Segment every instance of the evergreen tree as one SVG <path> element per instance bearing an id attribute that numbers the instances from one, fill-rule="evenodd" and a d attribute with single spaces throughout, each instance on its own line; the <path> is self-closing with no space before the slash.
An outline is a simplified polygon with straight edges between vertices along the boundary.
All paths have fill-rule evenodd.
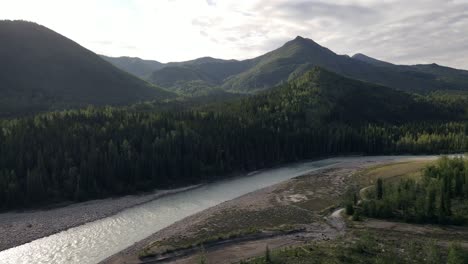
<path id="1" fill-rule="evenodd" d="M 428 191 L 426 203 L 426 216 L 430 219 L 434 217 L 436 210 L 436 205 L 435 207 L 436 199 L 436 191 L 434 188 L 430 188 Z"/>
<path id="2" fill-rule="evenodd" d="M 346 206 L 346 214 L 350 216 L 354 214 L 354 208 L 352 203 L 347 203 Z"/>
<path id="3" fill-rule="evenodd" d="M 376 184 L 376 196 L 377 200 L 381 200 L 383 196 L 383 183 L 382 179 L 378 178 Z"/>
<path id="4" fill-rule="evenodd" d="M 270 249 L 269 248 L 267 244 L 265 252 L 265 261 L 267 264 L 271 264 L 272 262 Z"/>

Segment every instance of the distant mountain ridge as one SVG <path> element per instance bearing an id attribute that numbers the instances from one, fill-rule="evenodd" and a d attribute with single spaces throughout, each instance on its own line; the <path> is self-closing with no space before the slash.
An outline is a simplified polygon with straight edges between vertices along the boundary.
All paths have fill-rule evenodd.
<path id="1" fill-rule="evenodd" d="M 143 79 L 147 79 L 151 73 L 164 67 L 164 64 L 157 61 L 149 60 L 144 60 L 139 58 L 133 57 L 112 57 L 101 55 L 100 56 L 104 59 L 108 61 L 115 66 L 132 74 Z"/>
<path id="2" fill-rule="evenodd" d="M 79 107 L 90 105 L 119 105 L 161 98 L 173 97 L 172 93 L 157 87 L 113 66 L 95 54 L 69 39 L 45 27 L 35 23 L 23 21 L 0 21 L 0 115 L 5 116 Z"/>
<path id="3" fill-rule="evenodd" d="M 447 67 L 431 65 L 397 65 L 375 59 L 362 54 L 357 54 L 352 57 L 345 55 L 339 55 L 309 39 L 298 36 L 281 47 L 256 58 L 240 61 L 215 59 L 207 57 L 191 61 L 165 64 L 162 68 L 151 73 L 147 80 L 157 85 L 176 91 L 182 87 L 190 87 L 191 83 L 202 84 L 209 87 L 219 87 L 227 91 L 249 93 L 271 88 L 279 84 L 292 79 L 317 66 L 347 77 L 378 84 L 405 91 L 425 94 L 438 90 L 468 90 L 468 71 L 454 69 Z"/>

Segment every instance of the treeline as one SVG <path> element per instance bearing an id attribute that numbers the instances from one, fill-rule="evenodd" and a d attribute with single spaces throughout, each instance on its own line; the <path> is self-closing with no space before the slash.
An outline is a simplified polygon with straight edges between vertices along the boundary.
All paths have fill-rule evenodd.
<path id="1" fill-rule="evenodd" d="M 421 179 L 402 179 L 397 183 L 386 182 L 381 180 L 377 180 L 375 191 L 371 196 L 371 199 L 364 200 L 358 209 L 365 215 L 370 217 L 385 218 L 394 218 L 403 220 L 408 222 L 425 223 L 452 224 L 464 224 L 468 223 L 468 160 L 461 158 L 451 158 L 443 157 L 434 165 L 428 166 L 424 171 Z"/>
<path id="2" fill-rule="evenodd" d="M 399 126 L 372 125 L 354 126 L 343 124 L 333 124 L 317 126 L 309 125 L 299 120 L 266 120 L 253 115 L 248 118 L 244 115 L 220 111 L 192 111 L 169 113 L 153 113 L 131 112 L 110 108 L 99 110 L 91 108 L 85 110 L 46 114 L 28 118 L 0 121 L 0 207 L 5 209 L 37 205 L 49 202 L 69 200 L 77 201 L 158 188 L 165 188 L 213 180 L 229 173 L 254 170 L 282 163 L 328 155 L 355 153 L 375 154 L 461 152 L 468 149 L 467 125 L 462 123 L 405 125 Z M 427 145 L 421 142 L 432 143 Z"/>
<path id="3" fill-rule="evenodd" d="M 153 111 L 151 105 L 142 104 L 134 108 L 97 108 L 50 113 L 10 120 L 0 120 L 0 209 L 27 207 L 62 201 L 78 201 L 150 190 L 156 188 L 167 188 L 214 180 L 232 173 L 255 170 L 287 162 L 340 154 L 459 153 L 468 150 L 468 124 L 461 110 L 416 100 L 410 95 L 382 87 L 351 80 L 320 69 L 315 69 L 302 77 L 268 92 L 228 103 L 199 106 L 180 107 L 184 102 L 161 104 L 159 111 Z"/>

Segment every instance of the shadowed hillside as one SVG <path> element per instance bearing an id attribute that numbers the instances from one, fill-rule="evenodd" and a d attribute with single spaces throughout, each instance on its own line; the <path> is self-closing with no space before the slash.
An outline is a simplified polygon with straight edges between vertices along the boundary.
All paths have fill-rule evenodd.
<path id="1" fill-rule="evenodd" d="M 4 116 L 56 109 L 60 109 L 90 105 L 115 105 L 131 103 L 149 99 L 164 98 L 172 94 L 149 84 L 113 66 L 102 59 L 97 55 L 74 42 L 38 24 L 21 21 L 0 21 L 0 37 L 1 41 L 0 50 L 0 115 Z"/>

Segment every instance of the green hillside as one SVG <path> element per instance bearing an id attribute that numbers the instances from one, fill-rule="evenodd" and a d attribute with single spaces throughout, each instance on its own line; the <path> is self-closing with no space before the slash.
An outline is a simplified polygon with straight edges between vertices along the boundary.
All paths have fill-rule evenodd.
<path id="1" fill-rule="evenodd" d="M 139 79 L 113 66 L 102 59 L 97 55 L 74 42 L 38 24 L 21 21 L 0 21 L 0 115 L 4 116 L 67 108 L 78 107 L 89 105 L 116 105 L 132 103 L 155 98 L 165 98 L 172 95 L 168 92 Z"/>
<path id="2" fill-rule="evenodd" d="M 343 122 L 351 124 L 362 123 L 386 123 L 397 124 L 429 120 L 461 120 L 465 118 L 464 111 L 461 106 L 453 107 L 449 104 L 437 103 L 430 99 L 366 82 L 349 79 L 319 67 L 315 67 L 301 76 L 278 87 L 249 98 L 245 99 L 248 103 L 239 107 L 239 111 L 246 113 L 252 111 L 259 115 L 259 108 L 262 115 L 269 116 L 281 115 L 293 113 L 303 115 L 311 122 Z"/>

